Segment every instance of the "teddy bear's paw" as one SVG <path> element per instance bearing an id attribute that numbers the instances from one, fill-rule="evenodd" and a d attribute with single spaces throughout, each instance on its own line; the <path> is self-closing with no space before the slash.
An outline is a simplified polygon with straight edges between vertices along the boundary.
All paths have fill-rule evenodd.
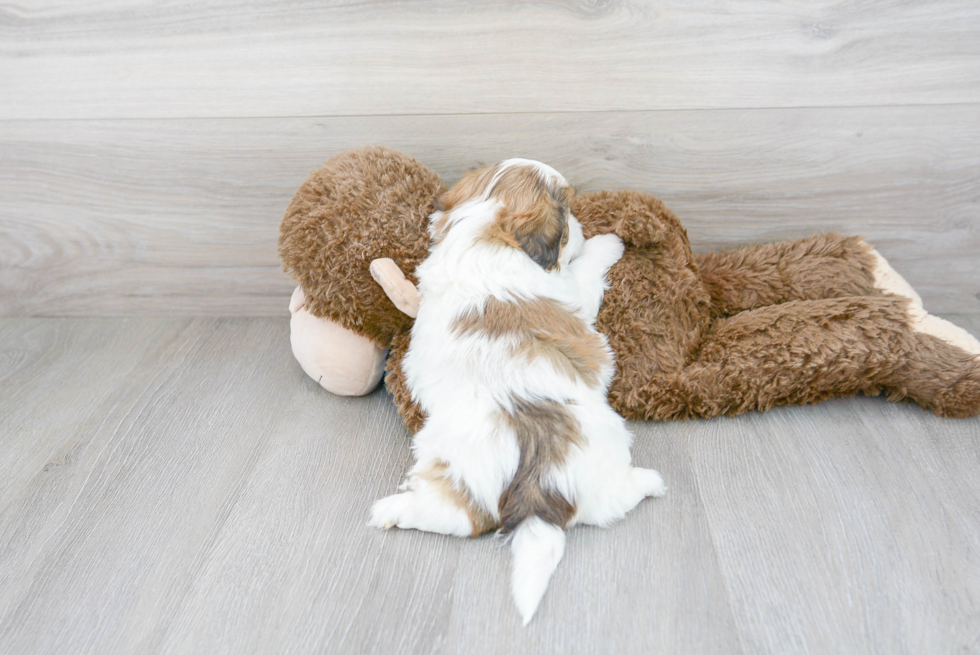
<path id="1" fill-rule="evenodd" d="M 921 297 L 899 273 L 895 271 L 883 256 L 872 248 L 871 253 L 875 260 L 875 265 L 873 271 L 873 287 L 881 291 L 908 298 L 910 302 L 909 310 L 913 317 L 919 317 L 925 314 Z"/>
<path id="2" fill-rule="evenodd" d="M 980 416 L 980 370 L 973 370 L 958 380 L 950 387 L 941 391 L 930 404 L 932 409 L 939 415 L 951 418 L 968 418 Z"/>
<path id="3" fill-rule="evenodd" d="M 913 317 L 912 328 L 918 332 L 931 335 L 951 345 L 959 348 L 975 356 L 976 361 L 980 362 L 980 341 L 964 329 L 946 320 L 930 314 L 924 313 L 922 315 Z"/>

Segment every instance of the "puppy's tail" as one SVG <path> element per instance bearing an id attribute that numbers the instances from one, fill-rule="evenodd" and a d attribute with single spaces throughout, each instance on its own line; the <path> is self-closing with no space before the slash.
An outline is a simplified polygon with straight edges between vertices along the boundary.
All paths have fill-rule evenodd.
<path id="1" fill-rule="evenodd" d="M 563 529 L 536 516 L 526 518 L 514 531 L 511 546 L 513 555 L 512 592 L 516 604 L 526 626 L 533 617 L 554 572 L 564 553 L 566 540 Z"/>

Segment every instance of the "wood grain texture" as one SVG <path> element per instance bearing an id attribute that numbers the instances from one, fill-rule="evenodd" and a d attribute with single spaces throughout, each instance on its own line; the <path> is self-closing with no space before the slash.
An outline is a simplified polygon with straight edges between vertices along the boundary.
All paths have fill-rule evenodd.
<path id="1" fill-rule="evenodd" d="M 701 434 L 689 441 L 691 455 L 744 649 L 752 653 L 813 652 L 970 652 L 980 631 L 980 583 L 974 573 L 980 566 L 980 526 L 976 523 L 977 452 L 980 445 L 980 419 L 941 421 L 910 404 L 895 406 L 879 398 L 856 398 L 706 423 Z M 951 462 L 958 454 L 967 455 L 961 464 Z"/>
<path id="2" fill-rule="evenodd" d="M 108 3 L 50 2 L 0 5 L 0 119 L 291 116 L 593 111 L 698 108 L 927 104 L 980 102 L 980 7 L 972 0 L 948 0 L 942 3 L 888 1 L 855 3 L 836 0 L 803 3 L 646 1 L 472 2 L 429 1 L 404 3 L 245 2 L 230 0 L 206 4 L 172 1 L 119 0 Z"/>
<path id="3" fill-rule="evenodd" d="M 974 652 L 980 644 L 980 585 L 976 544 L 980 542 L 980 419 L 943 420 L 912 405 L 861 397 L 728 419 L 635 424 L 634 460 L 662 471 L 669 487 L 666 498 L 645 501 L 621 522 L 607 529 L 575 528 L 569 534 L 568 549 L 534 622 L 523 629 L 506 589 L 510 554 L 493 538 L 466 540 L 408 531 L 381 532 L 365 527 L 370 502 L 393 491 L 410 462 L 409 439 L 383 390 L 362 398 L 341 398 L 325 393 L 302 373 L 289 352 L 286 319 L 61 319 L 0 319 L 0 435 L 22 452 L 18 458 L 0 457 L 0 481 L 16 475 L 22 481 L 0 504 L 0 652 L 9 653 L 469 653 L 595 653 Z M 950 316 L 956 324 L 980 332 L 980 316 Z M 32 420 L 32 440 L 18 437 Z"/>
<path id="4" fill-rule="evenodd" d="M 370 143 L 383 143 L 416 156 L 452 183 L 471 166 L 520 154 L 556 165 L 581 191 L 608 188 L 636 188 L 659 195 L 677 212 L 689 230 L 695 249 L 705 250 L 834 230 L 866 235 L 921 294 L 931 311 L 980 311 L 980 221 L 976 210 L 980 183 L 980 112 L 969 106 L 549 114 L 512 116 L 395 117 L 288 119 L 0 122 L 0 315 L 90 316 L 95 315 L 283 315 L 292 285 L 281 271 L 276 252 L 278 222 L 293 193 L 309 172 L 335 153 Z"/>
<path id="5" fill-rule="evenodd" d="M 105 415 L 99 410 L 111 401 L 123 382 L 131 379 L 148 349 L 159 339 L 174 338 L 177 326 L 135 321 L 98 319 L 69 324 L 25 319 L 5 322 L 0 334 L 0 391 L 3 397 L 5 429 L 0 450 L 0 467 L 5 473 L 0 479 L 0 508 L 6 507 L 34 476 L 57 472 L 60 467 L 72 465 L 86 446 L 86 433 L 102 428 Z M 67 432 L 53 427 L 71 426 Z"/>
<path id="6" fill-rule="evenodd" d="M 172 614 L 200 557 L 235 502 L 236 492 L 261 451 L 267 426 L 281 406 L 285 388 L 281 381 L 291 367 L 283 355 L 284 321 L 227 322 L 170 320 L 178 329 L 171 339 L 144 342 L 142 363 L 94 411 L 102 420 L 84 426 L 54 459 L 64 465 L 40 474 L 3 511 L 4 573 L 0 595 L 0 651 L 14 653 L 45 652 L 139 652 L 148 627 Z M 46 416 L 45 431 L 54 436 L 76 429 L 68 413 Z M 123 341 L 126 328 L 120 322 L 103 352 L 109 358 L 115 343 Z M 78 383 L 86 383 L 84 370 L 75 372 Z M 253 412 L 260 402 L 269 403 L 264 411 Z"/>

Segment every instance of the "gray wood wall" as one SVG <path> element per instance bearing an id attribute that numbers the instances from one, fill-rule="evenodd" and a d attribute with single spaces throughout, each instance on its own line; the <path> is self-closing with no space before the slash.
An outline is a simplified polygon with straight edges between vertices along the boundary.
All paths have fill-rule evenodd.
<path id="1" fill-rule="evenodd" d="M 975 0 L 842 2 L 546 2 L 225 2 L 41 0 L 0 4 L 0 315 L 285 315 L 291 283 L 279 268 L 275 247 L 279 220 L 292 194 L 310 170 L 343 149 L 377 143 L 407 151 L 438 171 L 450 183 L 474 164 L 517 155 L 547 160 L 582 190 L 632 187 L 659 194 L 685 221 L 697 250 L 838 230 L 867 235 L 922 294 L 929 310 L 952 313 L 980 312 L 980 4 Z"/>

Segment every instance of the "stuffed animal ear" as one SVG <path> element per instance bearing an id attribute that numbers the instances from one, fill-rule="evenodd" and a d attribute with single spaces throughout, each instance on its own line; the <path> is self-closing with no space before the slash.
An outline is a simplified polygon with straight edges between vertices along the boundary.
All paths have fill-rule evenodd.
<path id="1" fill-rule="evenodd" d="M 369 268 L 372 277 L 382 288 L 398 309 L 411 318 L 417 317 L 420 300 L 419 292 L 413 283 L 406 278 L 404 274 L 393 260 L 389 258 L 380 258 L 372 261 Z"/>

